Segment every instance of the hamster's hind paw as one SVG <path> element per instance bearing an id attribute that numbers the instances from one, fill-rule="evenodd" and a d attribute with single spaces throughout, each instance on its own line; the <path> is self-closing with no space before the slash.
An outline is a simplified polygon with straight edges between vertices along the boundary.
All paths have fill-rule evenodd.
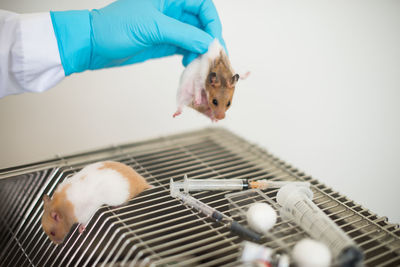
<path id="1" fill-rule="evenodd" d="M 250 74 L 250 73 L 248 70 L 246 73 L 242 74 L 239 76 L 241 80 L 247 79 Z"/>
<path id="2" fill-rule="evenodd" d="M 173 114 L 173 118 L 174 118 L 180 115 L 182 112 L 178 110 L 179 111 L 177 111 Z"/>
<path id="3" fill-rule="evenodd" d="M 79 226 L 79 233 L 82 234 L 85 230 L 86 229 L 85 225 L 81 224 Z"/>

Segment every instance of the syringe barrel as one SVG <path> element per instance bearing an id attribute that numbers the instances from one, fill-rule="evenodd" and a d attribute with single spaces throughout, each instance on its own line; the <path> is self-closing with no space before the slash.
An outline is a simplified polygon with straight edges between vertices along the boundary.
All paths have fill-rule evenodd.
<path id="1" fill-rule="evenodd" d="M 219 221 L 223 223 L 229 227 L 231 231 L 236 233 L 250 238 L 257 241 L 261 239 L 261 235 L 251 230 L 246 228 L 227 216 L 213 208 L 191 196 L 188 194 L 177 191 L 174 197 L 176 197 L 183 201 L 187 205 L 195 209 L 212 218 L 217 221 Z"/>
<path id="2" fill-rule="evenodd" d="M 312 200 L 313 194 L 311 190 L 307 187 L 292 185 L 286 185 L 279 190 L 277 196 L 278 203 L 282 206 L 281 213 L 282 216 L 292 219 L 308 233 L 313 238 L 325 243 L 331 250 L 334 257 L 341 261 L 341 257 L 346 253 L 346 261 L 352 261 L 357 262 L 362 260 L 362 253 L 357 247 L 354 241 L 347 236 L 325 213 L 321 211 L 318 207 Z M 348 259 L 348 252 L 349 248 L 354 255 L 352 259 Z M 343 266 L 354 266 L 352 265 L 347 265 L 343 262 Z"/>
<path id="3" fill-rule="evenodd" d="M 209 216 L 213 217 L 213 213 L 217 211 L 213 208 L 204 203 L 189 195 L 184 193 L 179 192 L 176 196 L 177 197 L 182 200 L 184 204 L 194 208 L 195 209 L 201 212 L 207 216 Z"/>
<path id="4" fill-rule="evenodd" d="M 205 190 L 212 191 L 223 191 L 227 190 L 230 191 L 247 189 L 248 183 L 247 185 L 246 180 L 238 179 L 204 179 L 200 180 L 194 179 L 189 179 L 185 178 L 183 182 L 183 188 L 186 193 L 194 191 L 201 191 Z"/>

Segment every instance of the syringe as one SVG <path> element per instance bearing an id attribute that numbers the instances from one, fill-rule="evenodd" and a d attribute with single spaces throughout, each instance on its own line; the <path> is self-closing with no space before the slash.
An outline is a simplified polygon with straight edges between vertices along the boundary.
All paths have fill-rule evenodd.
<path id="1" fill-rule="evenodd" d="M 180 191 L 179 188 L 174 187 L 174 182 L 172 178 L 170 180 L 170 194 L 171 196 L 180 200 L 186 205 L 195 209 L 218 222 L 225 224 L 231 231 L 243 236 L 247 237 L 253 240 L 257 241 L 261 239 L 261 235 L 252 231 L 252 230 L 246 228 L 240 224 L 236 221 L 220 212 L 208 205 L 200 201 L 188 194 Z"/>
<path id="2" fill-rule="evenodd" d="M 285 181 L 273 181 L 264 179 L 255 181 L 250 181 L 247 179 L 188 179 L 186 174 L 183 182 L 175 182 L 174 185 L 176 188 L 183 189 L 186 193 L 194 191 L 201 191 L 205 190 L 212 191 L 226 191 L 224 190 L 233 191 L 251 189 L 259 189 L 264 190 L 270 188 L 280 188 L 285 185 L 289 184 L 293 184 L 299 186 L 310 186 L 309 182 Z"/>
<path id="3" fill-rule="evenodd" d="M 357 266 L 362 263 L 363 255 L 361 250 L 356 246 L 355 242 L 346 235 L 325 213 L 320 210 L 316 204 L 312 201 L 313 195 L 312 191 L 307 187 L 290 185 L 286 185 L 277 192 L 277 201 L 282 207 L 280 213 L 283 218 L 293 220 L 301 227 L 313 238 L 326 244 L 330 249 L 334 257 L 337 261 L 339 265 L 344 267 Z"/>

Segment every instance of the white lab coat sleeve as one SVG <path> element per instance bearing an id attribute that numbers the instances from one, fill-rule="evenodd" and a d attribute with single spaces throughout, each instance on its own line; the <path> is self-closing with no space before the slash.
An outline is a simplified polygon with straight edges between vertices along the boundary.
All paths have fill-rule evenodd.
<path id="1" fill-rule="evenodd" d="M 19 94 L 25 92 L 42 92 L 54 86 L 62 80 L 65 76 L 64 70 L 62 66 L 57 43 L 52 24 L 50 13 L 18 14 L 0 9 L 0 98 L 12 94 Z"/>

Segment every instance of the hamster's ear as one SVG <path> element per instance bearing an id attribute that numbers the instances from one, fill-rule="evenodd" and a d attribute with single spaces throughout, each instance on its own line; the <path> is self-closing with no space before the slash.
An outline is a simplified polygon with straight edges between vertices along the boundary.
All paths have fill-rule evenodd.
<path id="1" fill-rule="evenodd" d="M 210 84 L 215 84 L 217 81 L 217 76 L 215 72 L 210 72 L 208 78 Z"/>
<path id="2" fill-rule="evenodd" d="M 43 195 L 44 207 L 45 208 L 47 208 L 49 206 L 50 202 L 51 201 L 49 196 L 47 194 Z"/>
<path id="3" fill-rule="evenodd" d="M 228 80 L 228 87 L 233 88 L 236 84 L 239 79 L 240 75 L 239 77 L 239 74 L 234 74 L 236 75 L 233 75 L 231 79 L 230 80 L 229 82 Z"/>
<path id="4" fill-rule="evenodd" d="M 236 83 L 239 79 L 240 75 L 239 77 L 239 74 L 234 74 L 236 75 L 233 75 L 232 79 L 232 83 Z"/>
<path id="5" fill-rule="evenodd" d="M 208 76 L 208 81 L 211 86 L 215 88 L 217 88 L 221 86 L 221 83 L 218 78 L 216 73 L 214 72 L 210 72 Z"/>

